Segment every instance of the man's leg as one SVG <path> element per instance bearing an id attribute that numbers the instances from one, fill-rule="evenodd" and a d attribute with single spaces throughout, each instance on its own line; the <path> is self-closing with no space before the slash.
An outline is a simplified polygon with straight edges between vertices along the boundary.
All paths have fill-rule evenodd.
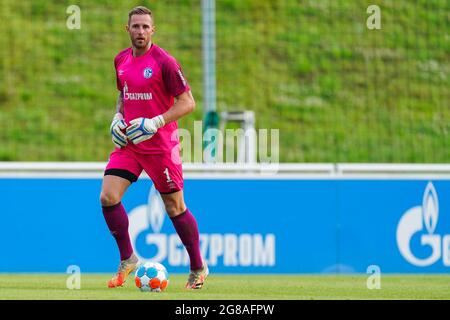
<path id="1" fill-rule="evenodd" d="M 110 231 L 117 243 L 120 253 L 120 260 L 126 260 L 131 256 L 133 252 L 128 232 L 129 223 L 127 214 L 121 202 L 122 197 L 129 186 L 131 182 L 121 177 L 110 175 L 105 175 L 103 181 L 102 189 L 100 197 L 101 204 L 104 217 Z"/>
<path id="2" fill-rule="evenodd" d="M 137 257 L 133 254 L 133 250 L 128 231 L 129 223 L 127 214 L 121 202 L 121 200 L 125 192 L 131 183 L 131 181 L 121 177 L 113 175 L 105 175 L 103 181 L 102 189 L 100 199 L 102 205 L 102 209 L 105 220 L 111 233 L 115 239 L 119 249 L 121 262 L 116 276 L 111 279 L 108 283 L 108 287 L 112 288 L 123 285 L 129 273 L 131 273 L 135 268 L 138 261 Z"/>
<path id="3" fill-rule="evenodd" d="M 171 219 L 176 231 L 187 251 L 190 259 L 190 274 L 186 287 L 192 289 L 200 289 L 203 285 L 205 279 L 209 272 L 206 263 L 202 259 L 200 251 L 199 232 L 196 219 L 185 205 L 183 194 L 183 187 L 184 183 L 182 171 L 181 159 L 178 152 L 175 148 L 170 154 L 163 154 L 139 156 L 139 162 L 152 180 L 156 188 L 160 193 L 165 206 L 166 211 Z"/>
<path id="4" fill-rule="evenodd" d="M 190 260 L 190 268 L 191 272 L 186 287 L 190 289 L 200 289 L 202 286 L 209 272 L 207 266 L 202 259 L 200 251 L 199 234 L 197 221 L 185 204 L 182 190 L 176 192 L 167 194 L 161 194 L 167 212 L 180 238 L 188 253 Z"/>

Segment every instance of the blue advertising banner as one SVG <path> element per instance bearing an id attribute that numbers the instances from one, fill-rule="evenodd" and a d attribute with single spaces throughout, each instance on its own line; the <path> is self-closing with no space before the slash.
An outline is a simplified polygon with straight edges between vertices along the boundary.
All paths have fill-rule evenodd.
<path id="1" fill-rule="evenodd" d="M 378 266 L 383 272 L 400 273 L 446 273 L 450 271 L 450 180 L 375 180 L 236 179 L 186 179 L 185 184 L 185 198 L 187 205 L 196 217 L 199 225 L 202 253 L 214 273 L 365 273 L 369 266 Z M 2 202 L 2 219 L 0 272 L 65 272 L 69 265 L 78 265 L 83 272 L 114 272 L 118 264 L 119 256 L 114 239 L 109 233 L 99 203 L 101 179 L 29 179 L 1 178 L 0 183 Z M 123 200 L 129 216 L 131 237 L 135 251 L 141 259 L 162 262 L 172 273 L 187 272 L 189 261 L 186 253 L 157 192 L 149 179 L 142 179 L 131 186 Z"/>

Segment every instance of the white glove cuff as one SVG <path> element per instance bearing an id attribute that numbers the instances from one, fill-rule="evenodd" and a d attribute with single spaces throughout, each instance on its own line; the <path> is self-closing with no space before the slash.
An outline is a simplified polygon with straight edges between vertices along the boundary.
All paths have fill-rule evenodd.
<path id="1" fill-rule="evenodd" d="M 164 126 L 165 125 L 165 121 L 162 115 L 159 115 L 153 118 L 155 124 L 158 129 Z"/>
<path id="2" fill-rule="evenodd" d="M 113 120 L 123 120 L 123 116 L 122 113 L 119 112 L 115 114 Z"/>

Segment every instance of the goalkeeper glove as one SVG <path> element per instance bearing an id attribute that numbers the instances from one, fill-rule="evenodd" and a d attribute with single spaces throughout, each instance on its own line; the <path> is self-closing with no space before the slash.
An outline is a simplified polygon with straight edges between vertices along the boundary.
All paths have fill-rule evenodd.
<path id="1" fill-rule="evenodd" d="M 113 143 L 119 148 L 123 147 L 127 145 L 127 139 L 126 135 L 121 131 L 127 127 L 127 126 L 124 120 L 123 119 L 123 115 L 120 113 L 116 113 L 112 121 L 110 128 Z"/>
<path id="2" fill-rule="evenodd" d="M 136 144 L 149 139 L 156 133 L 158 129 L 165 125 L 165 119 L 160 115 L 150 119 L 146 118 L 138 118 L 130 121 L 130 126 L 126 129 L 126 134 L 129 140 Z"/>

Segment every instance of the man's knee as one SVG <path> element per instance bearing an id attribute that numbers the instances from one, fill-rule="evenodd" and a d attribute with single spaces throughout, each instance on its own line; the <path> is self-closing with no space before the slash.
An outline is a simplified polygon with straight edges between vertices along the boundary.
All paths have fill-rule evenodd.
<path id="1" fill-rule="evenodd" d="M 120 202 L 121 201 L 120 196 L 111 192 L 108 192 L 102 191 L 100 195 L 100 199 L 101 205 L 105 207 L 112 206 Z"/>
<path id="2" fill-rule="evenodd" d="M 177 201 L 174 199 L 166 199 L 164 203 L 165 203 L 165 207 L 166 211 L 170 217 L 174 217 L 180 214 L 185 211 L 185 207 L 183 201 Z"/>

